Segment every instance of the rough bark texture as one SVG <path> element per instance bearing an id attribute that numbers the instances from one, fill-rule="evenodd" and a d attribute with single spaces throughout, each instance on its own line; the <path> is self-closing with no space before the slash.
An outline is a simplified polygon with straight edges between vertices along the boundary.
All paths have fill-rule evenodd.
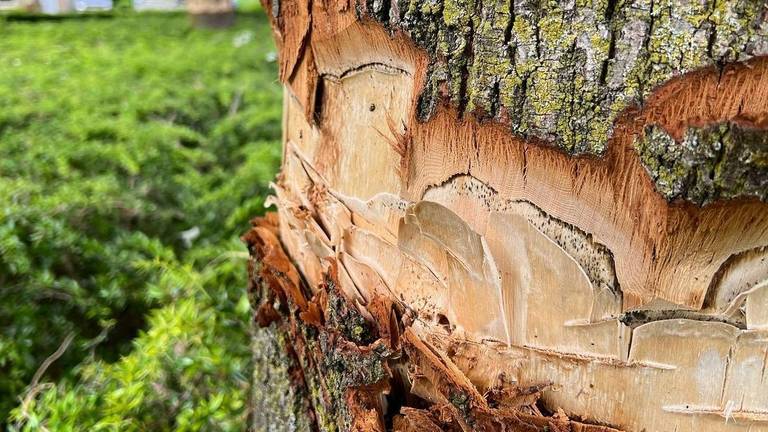
<path id="1" fill-rule="evenodd" d="M 254 348 L 256 363 L 252 426 L 256 430 L 339 430 L 768 431 L 768 110 L 768 5 L 758 1 L 672 0 L 599 1 L 457 0 L 277 0 L 267 4 L 280 53 L 280 78 L 285 85 L 283 167 L 274 185 L 277 213 L 259 221 L 245 238 L 253 258 L 251 273 L 256 324 Z"/>
<path id="2" fill-rule="evenodd" d="M 758 1 L 602 0 L 584 1 L 494 0 L 399 0 L 392 1 L 368 0 L 367 11 L 390 29 L 404 31 L 431 56 L 425 91 L 420 95 L 419 116 L 423 120 L 430 118 L 438 101 L 446 97 L 464 112 L 503 120 L 510 123 L 515 133 L 549 142 L 570 153 L 603 153 L 614 121 L 625 108 L 648 97 L 652 89 L 676 75 L 709 65 L 741 60 L 768 53 L 768 25 L 764 19 L 765 5 Z"/>
<path id="3" fill-rule="evenodd" d="M 647 127 L 644 136 L 636 142 L 635 147 L 642 161 L 656 185 L 657 190 L 669 200 L 682 199 L 702 205 L 725 199 L 752 196 L 764 201 L 768 200 L 768 133 L 762 130 L 748 129 L 732 123 L 722 123 L 703 127 L 694 127 L 687 129 L 682 141 L 678 142 L 662 129 L 654 125 Z"/>

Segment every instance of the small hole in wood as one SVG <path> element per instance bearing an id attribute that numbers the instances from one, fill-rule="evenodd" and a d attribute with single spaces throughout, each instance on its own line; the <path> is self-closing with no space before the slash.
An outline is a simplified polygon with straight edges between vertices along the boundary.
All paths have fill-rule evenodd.
<path id="1" fill-rule="evenodd" d="M 452 327 L 450 322 L 448 318 L 443 314 L 438 314 L 437 316 L 438 324 L 439 324 L 445 328 L 449 333 L 452 331 Z"/>

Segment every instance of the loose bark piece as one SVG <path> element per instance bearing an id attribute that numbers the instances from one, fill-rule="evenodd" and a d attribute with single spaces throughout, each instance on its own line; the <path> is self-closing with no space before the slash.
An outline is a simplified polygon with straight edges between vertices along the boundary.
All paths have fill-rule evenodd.
<path id="1" fill-rule="evenodd" d="M 284 0 L 267 4 L 280 51 L 280 77 L 285 85 L 283 167 L 274 186 L 278 218 L 259 222 L 245 238 L 262 269 L 252 271 L 253 286 L 269 285 L 272 300 L 256 304 L 258 325 L 282 332 L 304 381 L 291 384 L 306 389 L 314 428 L 322 430 L 385 430 L 768 431 L 768 211 L 768 8 L 759 2 L 639 0 L 597 2 L 479 1 Z"/>

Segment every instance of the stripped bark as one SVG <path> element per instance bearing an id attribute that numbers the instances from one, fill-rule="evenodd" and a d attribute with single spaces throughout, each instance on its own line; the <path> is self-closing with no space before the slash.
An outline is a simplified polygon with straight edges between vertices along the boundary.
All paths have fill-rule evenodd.
<path id="1" fill-rule="evenodd" d="M 283 168 L 274 186 L 277 215 L 261 221 L 247 237 L 254 258 L 253 287 L 270 287 L 255 303 L 260 331 L 280 340 L 288 359 L 278 362 L 304 398 L 283 407 L 319 430 L 503 430 L 768 431 L 768 56 L 768 5 L 752 1 L 634 0 L 630 1 L 436 0 L 283 0 L 267 4 L 280 53 L 280 79 L 285 83 Z"/>
<path id="2" fill-rule="evenodd" d="M 340 289 L 339 262 L 328 258 L 323 281 L 312 294 L 283 250 L 278 237 L 275 214 L 257 219 L 252 230 L 244 237 L 252 257 L 249 266 L 256 332 L 254 350 L 256 368 L 251 408 L 251 430 L 324 430 L 374 431 L 395 430 L 492 430 L 612 432 L 616 429 L 573 422 L 561 411 L 550 417 L 543 416 L 535 404 L 543 386 L 522 388 L 501 379 L 483 396 L 450 359 L 416 334 L 410 313 L 385 297 L 376 297 L 364 308 L 367 318 L 360 313 L 361 306 L 353 304 Z"/>

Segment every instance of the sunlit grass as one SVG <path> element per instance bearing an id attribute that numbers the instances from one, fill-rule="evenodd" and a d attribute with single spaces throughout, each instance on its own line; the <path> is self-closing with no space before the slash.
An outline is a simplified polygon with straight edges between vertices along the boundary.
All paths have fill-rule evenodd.
<path id="1" fill-rule="evenodd" d="M 222 31 L 192 29 L 183 14 L 119 15 L 112 17 L 26 22 L 0 21 L 0 416 L 15 406 L 14 423 L 21 429 L 78 430 L 228 430 L 241 428 L 249 367 L 245 266 L 238 237 L 247 227 L 248 218 L 263 211 L 263 200 L 279 159 L 280 95 L 271 36 L 264 15 L 239 16 L 236 27 Z M 71 334 L 74 338 L 61 357 L 48 367 L 35 388 L 29 388 L 36 370 Z"/>

